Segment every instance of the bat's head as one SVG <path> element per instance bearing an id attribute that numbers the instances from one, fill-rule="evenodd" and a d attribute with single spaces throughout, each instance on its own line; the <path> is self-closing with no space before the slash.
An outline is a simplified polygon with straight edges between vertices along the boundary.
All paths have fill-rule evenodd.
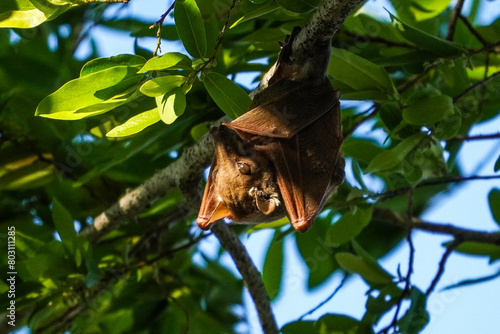
<path id="1" fill-rule="evenodd" d="M 223 125 L 211 128 L 211 134 L 215 143 L 215 153 L 204 194 L 200 211 L 197 220 L 198 225 L 203 229 L 209 229 L 214 222 L 222 218 L 229 218 L 235 222 L 252 223 L 270 222 L 284 217 L 286 212 L 276 180 L 276 175 L 272 163 L 263 153 L 259 152 L 240 138 L 236 132 Z"/>

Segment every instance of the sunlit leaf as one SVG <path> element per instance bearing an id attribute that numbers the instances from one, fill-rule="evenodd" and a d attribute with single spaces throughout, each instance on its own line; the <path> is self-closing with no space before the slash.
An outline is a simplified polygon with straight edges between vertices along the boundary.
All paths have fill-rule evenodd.
<path id="1" fill-rule="evenodd" d="M 186 107 L 186 98 L 182 89 L 178 87 L 165 94 L 166 95 L 156 97 L 157 107 L 158 105 L 158 111 L 162 121 L 166 124 L 172 124 L 177 118 L 183 114 Z"/>
<path id="2" fill-rule="evenodd" d="M 124 66 L 116 66 L 72 80 L 65 84 L 55 92 L 44 98 L 37 107 L 35 115 L 54 118 L 59 114 L 71 116 L 70 114 L 78 112 L 82 113 L 82 109 L 90 107 L 90 115 L 92 115 L 92 108 L 96 108 L 98 114 L 103 109 L 100 104 L 105 103 L 118 104 L 128 98 L 119 96 L 139 82 L 144 77 L 141 75 L 136 75 L 137 69 L 132 67 Z M 78 118 L 84 118 L 80 115 L 74 115 Z"/>
<path id="3" fill-rule="evenodd" d="M 137 55 L 127 54 L 123 54 L 119 55 L 105 58 L 97 58 L 90 61 L 85 64 L 82 68 L 80 72 L 80 78 L 91 74 L 97 72 L 114 67 L 121 66 L 139 68 L 145 64 L 146 60 L 142 57 Z"/>
<path id="4" fill-rule="evenodd" d="M 187 51 L 195 58 L 203 58 L 205 55 L 207 50 L 207 46 L 204 22 L 201 14 L 195 0 L 178 0 L 175 4 L 174 15 L 177 31 Z"/>
<path id="5" fill-rule="evenodd" d="M 122 124 L 114 128 L 105 134 L 108 137 L 121 137 L 133 135 L 156 123 L 161 120 L 161 118 L 158 112 L 158 107 L 153 109 L 149 110 L 132 117 Z"/>
<path id="6" fill-rule="evenodd" d="M 181 53 L 175 52 L 170 52 L 158 57 L 151 58 L 138 72 L 155 71 L 162 70 L 172 68 L 191 68 L 191 60 L 185 55 Z"/>
<path id="7" fill-rule="evenodd" d="M 43 0 L 11 0 L 9 1 L 5 1 L 0 7 L 0 28 L 33 28 L 50 19 L 53 19 L 68 10 L 71 6 L 66 4 L 62 5 L 55 5 Z"/>
<path id="8" fill-rule="evenodd" d="M 145 82 L 140 88 L 140 91 L 145 95 L 152 97 L 157 97 L 163 95 L 177 87 L 179 87 L 186 81 L 186 77 L 179 75 L 171 75 L 169 76 L 164 76 L 155 78 Z"/>

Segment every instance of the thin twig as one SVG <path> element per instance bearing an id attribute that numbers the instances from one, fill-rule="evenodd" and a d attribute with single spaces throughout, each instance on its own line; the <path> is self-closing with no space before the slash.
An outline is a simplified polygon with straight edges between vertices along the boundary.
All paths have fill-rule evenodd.
<path id="1" fill-rule="evenodd" d="M 449 224 L 436 223 L 424 221 L 416 217 L 412 217 L 411 222 L 407 222 L 404 216 L 389 209 L 376 207 L 373 212 L 373 217 L 393 224 L 406 229 L 417 229 L 434 233 L 449 235 L 463 242 L 475 242 L 500 246 L 500 233 L 494 232 L 480 231 L 456 227 L 456 226 Z"/>
<path id="2" fill-rule="evenodd" d="M 448 246 L 440 261 L 437 272 L 426 292 L 426 295 L 429 296 L 435 288 L 441 277 L 444 272 L 444 268 L 449 257 L 453 251 L 455 249 L 462 243 L 461 239 L 457 238 Z"/>
<path id="3" fill-rule="evenodd" d="M 340 290 L 346 282 L 349 276 L 347 273 L 344 273 L 344 277 L 334 291 L 326 298 L 316 306 L 312 309 L 305 313 L 297 319 L 297 321 L 301 321 L 302 319 L 318 310 L 320 308 L 332 299 Z"/>
<path id="4" fill-rule="evenodd" d="M 367 112 L 371 112 L 370 113 L 354 124 L 350 129 L 343 133 L 343 138 L 346 138 L 350 136 L 355 131 L 357 127 L 369 119 L 373 118 L 378 112 L 379 110 L 378 105 L 377 107 L 374 103 L 367 111 L 363 112 L 363 114 Z"/>
<path id="5" fill-rule="evenodd" d="M 480 41 L 482 45 L 486 47 L 490 45 L 492 44 L 490 43 L 483 38 L 467 18 L 461 14 L 457 17 L 459 17 L 471 33 Z"/>
<path id="6" fill-rule="evenodd" d="M 396 309 L 391 323 L 385 328 L 378 333 L 387 333 L 391 327 L 392 328 L 396 329 L 400 311 L 403 301 L 408 294 L 410 290 L 411 286 L 411 276 L 413 272 L 414 256 L 415 250 L 412 238 L 412 230 L 411 227 L 408 231 L 407 240 L 409 247 L 409 253 L 408 268 L 407 273 L 404 279 L 405 285 L 396 305 Z M 411 223 L 412 218 L 413 200 L 413 191 L 409 191 L 408 194 L 407 209 L 407 213 L 405 219 L 407 223 Z"/>
<path id="7" fill-rule="evenodd" d="M 462 8 L 464 3 L 464 0 L 459 0 L 455 6 L 450 16 L 450 18 L 448 30 L 446 38 L 447 40 L 452 41 L 454 36 L 457 20 L 461 15 Z"/>
<path id="8" fill-rule="evenodd" d="M 147 260 L 139 263 L 135 266 L 138 268 L 144 267 L 144 266 L 153 264 L 162 259 L 166 257 L 174 254 L 178 252 L 189 248 L 195 245 L 201 240 L 206 238 L 213 234 L 211 233 L 204 233 L 206 234 L 202 234 L 196 238 L 178 247 L 171 249 L 159 254 L 153 258 Z"/>
<path id="9" fill-rule="evenodd" d="M 235 8 L 235 3 L 236 5 L 237 0 L 232 0 L 232 2 L 230 8 L 229 8 L 227 13 L 226 20 L 218 36 L 216 44 L 214 47 L 214 50 L 212 56 L 205 62 L 203 64 L 199 69 L 192 74 L 192 76 L 196 76 L 197 75 L 214 62 L 216 58 L 219 47 L 220 48 L 224 36 L 228 26 L 229 26 L 230 19 Z"/>
<path id="10" fill-rule="evenodd" d="M 417 46 L 402 42 L 395 42 L 381 37 L 375 36 L 361 35 L 353 33 L 349 31 L 343 31 L 341 32 L 354 39 L 358 39 L 363 41 L 363 43 L 378 43 L 383 44 L 388 47 L 398 47 L 410 49 L 418 49 L 418 47 Z M 353 42 L 356 43 L 356 41 Z"/>
<path id="11" fill-rule="evenodd" d="M 222 246 L 231 256 L 237 267 L 238 271 L 241 275 L 244 283 L 248 290 L 255 304 L 259 318 L 264 334 L 277 334 L 279 331 L 271 307 L 269 297 L 264 286 L 261 275 L 255 266 L 245 248 L 241 243 L 237 235 L 225 224 L 223 220 L 220 220 L 213 225 L 211 230 L 218 238 Z"/>
<path id="12" fill-rule="evenodd" d="M 455 103 L 469 93 L 475 89 L 483 87 L 486 83 L 490 81 L 494 78 L 500 75 L 500 71 L 496 72 L 477 83 L 471 86 L 464 90 L 464 91 L 453 98 L 453 103 Z"/>
<path id="13" fill-rule="evenodd" d="M 453 183 L 458 183 L 477 180 L 485 180 L 500 179 L 500 175 L 477 175 L 466 177 L 458 176 L 454 176 L 453 175 L 446 177 L 429 179 L 422 181 L 416 185 L 403 187 L 397 189 L 374 194 L 370 194 L 369 197 L 374 198 L 379 198 L 383 201 L 394 197 L 406 194 L 411 188 L 421 188 L 431 186 Z"/>
<path id="14" fill-rule="evenodd" d="M 449 141 L 471 141 L 482 140 L 499 139 L 500 137 L 500 133 L 497 133 L 493 134 L 482 135 L 470 136 L 457 136 L 450 139 L 447 140 Z"/>
<path id="15" fill-rule="evenodd" d="M 160 18 L 156 23 L 149 27 L 149 29 L 151 29 L 155 27 L 158 27 L 157 34 L 156 33 L 157 40 L 157 44 L 155 49 L 153 53 L 153 57 L 156 57 L 159 50 L 161 53 L 161 47 L 160 49 L 161 41 L 161 34 L 164 21 L 168 15 L 174 8 L 177 0 L 174 0 L 170 7 L 167 10 L 164 14 L 162 14 Z"/>

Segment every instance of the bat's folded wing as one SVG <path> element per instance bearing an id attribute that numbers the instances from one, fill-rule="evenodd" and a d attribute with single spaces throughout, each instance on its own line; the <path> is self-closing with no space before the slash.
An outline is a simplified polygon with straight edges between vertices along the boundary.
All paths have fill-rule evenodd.
<path id="1" fill-rule="evenodd" d="M 334 107 L 338 103 L 339 93 L 334 90 L 328 80 L 319 85 L 314 85 L 307 83 L 303 83 L 286 80 L 282 80 L 275 83 L 260 93 L 255 97 L 250 110 L 230 123 L 225 124 L 225 125 L 245 134 L 242 136 L 256 135 L 275 138 L 290 138 L 300 131 L 308 126 Z"/>
<path id="2" fill-rule="evenodd" d="M 330 194 L 343 179 L 343 175 L 334 174 L 338 171 L 337 166 L 341 158 L 339 152 L 342 139 L 336 132 L 332 130 L 333 118 L 337 117 L 340 112 L 339 108 L 333 108 L 329 112 L 290 139 L 278 139 L 267 145 L 265 150 L 273 162 L 276 169 L 277 181 L 286 206 L 288 217 L 296 230 L 304 232 L 310 228 L 323 207 Z"/>

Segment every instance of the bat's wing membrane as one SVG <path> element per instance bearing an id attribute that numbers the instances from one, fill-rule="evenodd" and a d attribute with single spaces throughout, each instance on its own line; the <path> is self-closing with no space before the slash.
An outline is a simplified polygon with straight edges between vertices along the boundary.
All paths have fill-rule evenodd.
<path id="1" fill-rule="evenodd" d="M 331 130 L 333 119 L 341 114 L 339 108 L 334 108 L 319 119 L 290 139 L 279 139 L 268 145 L 268 154 L 273 161 L 277 174 L 277 181 L 286 206 L 288 216 L 294 228 L 301 232 L 308 230 L 323 207 L 328 197 L 338 184 L 332 184 L 336 179 L 334 175 L 339 159 L 339 150 L 341 142 L 341 137 Z M 325 142 L 331 144 L 325 146 Z"/>
<path id="2" fill-rule="evenodd" d="M 216 193 L 216 187 L 215 187 L 213 174 L 217 167 L 217 155 L 215 155 L 213 160 L 212 165 L 207 181 L 205 188 L 201 206 L 198 216 L 196 220 L 199 227 L 204 230 L 208 230 L 217 220 L 227 217 L 231 217 L 231 213 L 222 201 L 218 197 Z"/>
<path id="3" fill-rule="evenodd" d="M 318 119 L 338 103 L 339 96 L 328 81 L 320 85 L 314 85 L 286 80 L 281 80 L 272 85 L 265 90 L 255 96 L 250 110 L 230 123 L 225 125 L 238 131 L 252 135 L 256 135 L 275 138 L 290 138 L 300 131 L 305 128 Z M 259 104 L 263 101 L 269 101 L 265 103 Z"/>

